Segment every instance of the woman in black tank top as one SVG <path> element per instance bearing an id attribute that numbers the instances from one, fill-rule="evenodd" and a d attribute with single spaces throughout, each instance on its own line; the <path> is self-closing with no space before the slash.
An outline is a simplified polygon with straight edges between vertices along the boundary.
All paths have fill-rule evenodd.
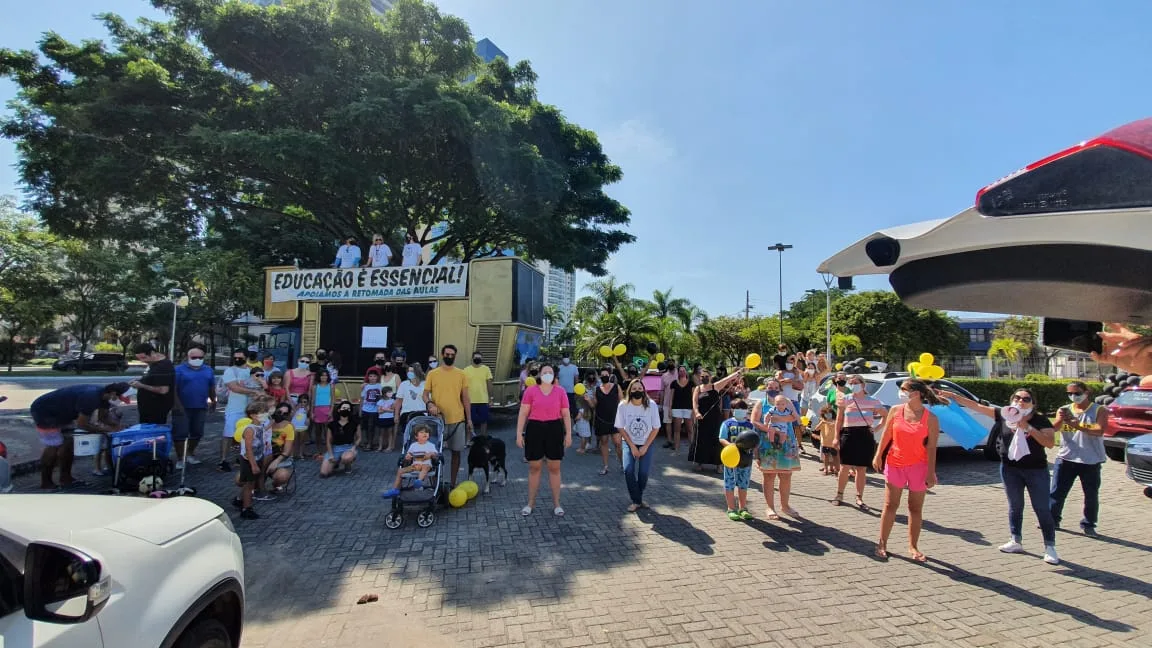
<path id="1" fill-rule="evenodd" d="M 603 465 L 599 475 L 605 475 L 609 472 L 608 453 L 610 443 L 615 446 L 617 458 L 621 457 L 621 441 L 615 423 L 617 410 L 621 397 L 619 385 L 612 381 L 612 374 L 606 369 L 601 371 L 600 376 L 601 384 L 584 396 L 593 407 L 593 418 L 592 425 L 600 451 Z"/>

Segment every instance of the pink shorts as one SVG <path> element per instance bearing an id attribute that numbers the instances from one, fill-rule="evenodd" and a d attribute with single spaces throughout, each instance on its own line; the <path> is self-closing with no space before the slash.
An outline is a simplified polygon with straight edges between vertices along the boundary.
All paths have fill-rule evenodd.
<path id="1" fill-rule="evenodd" d="M 926 482 L 928 471 L 928 464 L 924 462 L 904 467 L 897 467 L 886 463 L 884 473 L 887 484 L 902 489 L 906 488 L 911 492 L 925 492 L 927 488 Z"/>

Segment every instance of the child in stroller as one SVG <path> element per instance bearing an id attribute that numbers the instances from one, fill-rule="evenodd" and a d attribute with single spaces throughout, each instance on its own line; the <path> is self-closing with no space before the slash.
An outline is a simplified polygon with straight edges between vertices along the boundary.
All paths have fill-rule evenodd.
<path id="1" fill-rule="evenodd" d="M 392 508 L 385 518 L 385 526 L 390 529 L 397 529 L 404 523 L 403 510 L 405 505 L 422 507 L 417 519 L 418 525 L 423 528 L 431 526 L 435 519 L 435 509 L 441 490 L 441 470 L 443 451 L 443 424 L 440 418 L 428 416 L 413 416 L 404 430 L 402 445 L 404 451 L 393 487 L 381 495 L 392 500 Z"/>

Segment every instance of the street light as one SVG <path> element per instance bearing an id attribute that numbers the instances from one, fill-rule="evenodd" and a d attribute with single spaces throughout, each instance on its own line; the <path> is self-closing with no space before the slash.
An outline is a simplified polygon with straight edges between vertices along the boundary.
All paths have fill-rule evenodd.
<path id="1" fill-rule="evenodd" d="M 833 356 L 830 343 L 831 338 L 830 329 L 831 319 L 830 315 L 831 295 L 830 289 L 835 277 L 829 273 L 820 273 L 826 288 L 826 344 L 825 351 L 828 361 L 828 365 L 831 369 L 833 365 Z"/>
<path id="2" fill-rule="evenodd" d="M 185 292 L 178 288 L 173 288 L 168 291 L 173 307 L 173 315 L 171 329 L 169 352 L 169 359 L 172 360 L 175 356 L 175 339 L 177 316 L 177 312 L 182 300 L 185 296 Z"/>
<path id="3" fill-rule="evenodd" d="M 778 343 L 783 344 L 784 331 L 783 326 L 783 303 L 782 280 L 782 257 L 785 250 L 793 248 L 794 246 L 777 243 L 768 249 L 775 250 L 779 253 L 779 339 Z"/>

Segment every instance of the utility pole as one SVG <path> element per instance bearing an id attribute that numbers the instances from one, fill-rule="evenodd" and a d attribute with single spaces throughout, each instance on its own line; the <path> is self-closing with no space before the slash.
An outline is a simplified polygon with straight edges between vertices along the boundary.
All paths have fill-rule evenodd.
<path id="1" fill-rule="evenodd" d="M 834 366 L 833 356 L 830 344 L 831 336 L 830 329 L 831 319 L 830 315 L 831 295 L 830 289 L 834 278 L 830 273 L 820 273 L 826 288 L 826 354 L 830 368 Z"/>
<path id="2" fill-rule="evenodd" d="M 744 311 L 745 320 L 748 320 L 750 317 L 751 304 L 750 303 L 750 291 L 746 291 L 746 303 Z"/>
<path id="3" fill-rule="evenodd" d="M 775 244 L 768 249 L 777 251 L 779 254 L 779 339 L 778 344 L 784 344 L 783 338 L 784 334 L 783 321 L 783 304 L 782 281 L 782 257 L 785 250 L 793 248 L 793 246 L 780 243 Z"/>

